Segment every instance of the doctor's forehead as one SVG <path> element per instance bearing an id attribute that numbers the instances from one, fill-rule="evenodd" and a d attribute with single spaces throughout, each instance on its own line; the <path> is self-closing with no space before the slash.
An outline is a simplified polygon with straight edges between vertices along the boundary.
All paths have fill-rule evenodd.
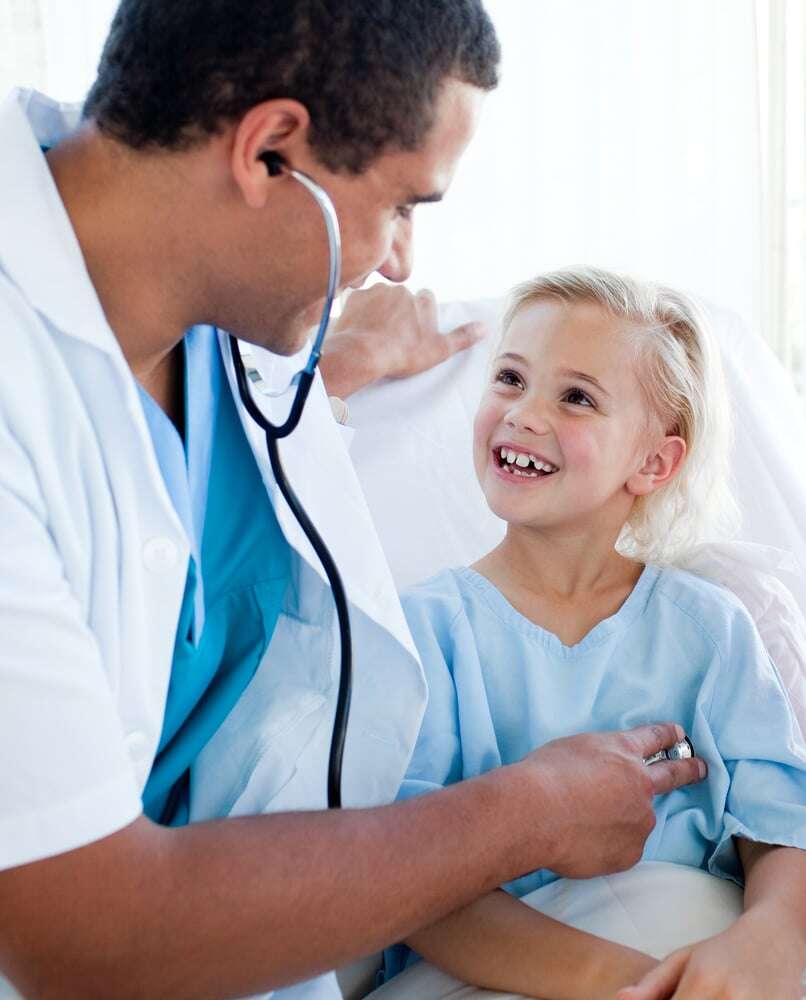
<path id="1" fill-rule="evenodd" d="M 413 204 L 438 201 L 448 189 L 461 158 L 475 132 L 486 92 L 469 84 L 449 78 L 443 85 L 435 107 L 435 118 L 419 147 L 412 150 L 390 150 L 379 157 L 375 165 L 384 176 L 384 181 L 403 203 Z"/>

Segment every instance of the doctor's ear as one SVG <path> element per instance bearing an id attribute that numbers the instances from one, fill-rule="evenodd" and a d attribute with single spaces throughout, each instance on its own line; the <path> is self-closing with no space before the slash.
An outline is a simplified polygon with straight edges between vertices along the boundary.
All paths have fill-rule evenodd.
<path id="1" fill-rule="evenodd" d="M 253 208 L 265 207 L 272 186 L 271 181 L 282 174 L 286 162 L 299 162 L 307 153 L 307 137 L 310 121 L 307 109 L 300 102 L 284 99 L 263 102 L 250 109 L 234 129 L 231 150 L 231 165 L 232 175 L 247 205 Z"/>
<path id="2" fill-rule="evenodd" d="M 625 486 L 628 492 L 635 496 L 645 496 L 668 484 L 679 471 L 685 458 L 687 449 L 685 441 L 677 436 L 665 436 L 655 451 L 645 457 L 641 467 L 629 477 Z"/>

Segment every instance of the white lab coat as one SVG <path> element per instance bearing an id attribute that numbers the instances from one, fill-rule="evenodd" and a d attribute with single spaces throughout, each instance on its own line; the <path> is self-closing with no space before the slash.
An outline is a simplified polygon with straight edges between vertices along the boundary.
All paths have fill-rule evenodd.
<path id="1" fill-rule="evenodd" d="M 128 824 L 141 812 L 140 797 L 159 739 L 189 552 L 187 539 L 164 486 L 133 379 L 94 292 L 72 229 L 38 146 L 56 143 L 77 124 L 78 108 L 63 108 L 32 92 L 17 92 L 0 107 L 0 335 L 0 758 L 4 761 L 0 810 L 0 868 L 17 865 L 86 844 Z M 247 434 L 292 554 L 291 585 L 272 643 L 253 681 L 197 763 L 191 785 L 191 818 L 324 807 L 327 754 L 338 679 L 338 642 L 332 600 L 319 565 L 282 499 L 277 497 L 262 435 L 238 404 Z M 320 381 L 316 381 L 299 429 L 281 448 L 289 479 L 334 555 L 350 598 L 355 652 L 354 702 L 345 755 L 344 799 L 347 806 L 372 805 L 393 799 L 411 753 L 426 697 L 423 676 L 373 526 Z M 287 383 L 293 361 L 252 349 L 253 358 L 270 384 Z M 315 998 L 339 995 L 333 976 L 284 991 L 282 995 Z M 267 415 L 283 414 L 289 402 L 264 400 Z"/>

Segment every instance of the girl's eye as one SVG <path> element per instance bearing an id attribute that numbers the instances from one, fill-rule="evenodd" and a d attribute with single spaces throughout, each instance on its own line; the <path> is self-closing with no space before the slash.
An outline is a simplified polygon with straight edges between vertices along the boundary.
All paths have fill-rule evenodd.
<path id="1" fill-rule="evenodd" d="M 507 386 L 522 387 L 523 383 L 519 375 L 513 371 L 509 370 L 502 370 L 497 372 L 494 381 Z"/>
<path id="2" fill-rule="evenodd" d="M 410 205 L 401 205 L 396 208 L 396 213 L 398 217 L 406 221 L 410 221 L 413 215 L 414 206 Z"/>
<path id="3" fill-rule="evenodd" d="M 580 405 L 593 408 L 595 405 L 589 396 L 584 392 L 577 388 L 572 388 L 566 392 L 563 398 L 566 401 L 574 405 Z"/>

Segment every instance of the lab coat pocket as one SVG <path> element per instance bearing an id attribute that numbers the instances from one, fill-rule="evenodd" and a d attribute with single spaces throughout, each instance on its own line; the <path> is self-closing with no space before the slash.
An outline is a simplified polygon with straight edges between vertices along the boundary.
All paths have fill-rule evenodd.
<path id="1" fill-rule="evenodd" d="M 271 643 L 253 678 L 232 711 L 196 761 L 191 787 L 191 820 L 231 814 L 244 815 L 286 808 L 317 808 L 321 795 L 310 798 L 311 782 L 304 759 L 310 758 L 312 745 L 317 747 L 326 728 L 327 706 L 333 683 L 330 667 L 333 643 L 332 626 L 307 623 L 283 613 L 277 621 Z M 285 790 L 282 799 L 294 804 L 280 807 L 275 800 Z M 321 762 L 316 769 L 319 783 L 324 784 Z"/>

